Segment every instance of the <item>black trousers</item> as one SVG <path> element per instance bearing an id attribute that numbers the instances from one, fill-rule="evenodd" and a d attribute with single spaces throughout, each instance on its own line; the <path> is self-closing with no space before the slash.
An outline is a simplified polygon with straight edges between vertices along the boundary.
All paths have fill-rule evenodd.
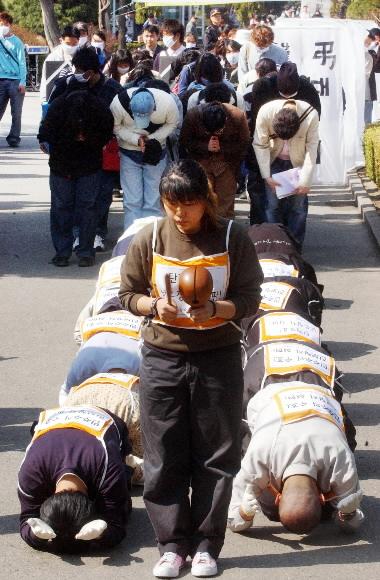
<path id="1" fill-rule="evenodd" d="M 243 373 L 241 359 L 240 344 L 204 352 L 186 353 L 159 350 L 144 344 L 140 376 L 140 406 L 144 451 L 144 501 L 155 532 L 161 555 L 166 551 L 172 551 L 184 556 L 193 555 L 198 551 L 208 551 L 215 559 L 223 546 L 233 478 L 240 467 L 240 423 L 242 416 Z"/>

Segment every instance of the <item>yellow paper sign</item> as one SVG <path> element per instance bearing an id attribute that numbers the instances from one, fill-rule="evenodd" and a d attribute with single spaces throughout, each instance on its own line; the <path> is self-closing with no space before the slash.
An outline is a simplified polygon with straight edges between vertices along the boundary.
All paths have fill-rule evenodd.
<path id="1" fill-rule="evenodd" d="M 134 339 L 138 340 L 140 337 L 140 332 L 143 321 L 143 317 L 138 317 L 129 312 L 122 310 L 99 314 L 85 320 L 82 326 L 82 338 L 84 343 L 86 341 L 92 336 L 100 332 L 114 332 L 120 334 L 124 334 Z"/>
<path id="2" fill-rule="evenodd" d="M 260 330 L 260 343 L 276 340 L 296 340 L 304 342 L 308 342 L 320 345 L 320 329 L 316 326 L 295 313 L 283 312 L 277 312 L 275 313 L 269 313 L 261 317 L 258 322 Z"/>
<path id="3" fill-rule="evenodd" d="M 292 264 L 287 264 L 279 260 L 269 259 L 260 259 L 259 262 L 265 279 L 266 278 L 272 278 L 277 276 L 281 276 L 298 277 L 299 273 Z"/>
<path id="4" fill-rule="evenodd" d="M 110 425 L 113 423 L 113 418 L 101 409 L 91 406 L 80 406 L 76 407 L 64 407 L 43 411 L 40 415 L 38 423 L 35 428 L 35 432 L 33 440 L 52 430 L 59 429 L 65 429 L 70 428 L 82 430 L 98 438 L 102 438 Z"/>
<path id="5" fill-rule="evenodd" d="M 317 387 L 313 385 L 309 385 L 300 383 L 292 383 L 298 386 L 293 386 L 289 382 L 289 386 L 276 392 L 274 399 L 278 408 L 283 423 L 290 423 L 302 420 L 310 417 L 317 416 L 332 422 L 342 430 L 344 430 L 343 414 L 339 402 L 331 396 L 327 389 Z"/>
<path id="6" fill-rule="evenodd" d="M 285 309 L 290 296 L 293 290 L 296 290 L 292 286 L 286 283 L 282 282 L 266 282 L 261 285 L 261 298 L 260 309 L 265 311 L 276 310 L 281 310 Z"/>
<path id="7" fill-rule="evenodd" d="M 276 375 L 283 375 L 309 370 L 320 376 L 329 387 L 333 386 L 335 371 L 335 362 L 334 358 L 315 349 L 309 346 L 293 342 L 280 342 L 264 345 L 265 376 Z"/>

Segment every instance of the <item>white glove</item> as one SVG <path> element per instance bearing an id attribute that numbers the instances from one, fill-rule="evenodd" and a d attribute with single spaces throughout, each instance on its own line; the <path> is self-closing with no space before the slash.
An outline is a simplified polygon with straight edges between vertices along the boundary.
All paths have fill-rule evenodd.
<path id="1" fill-rule="evenodd" d="M 101 536 L 107 527 L 107 523 L 103 520 L 99 519 L 95 520 L 89 522 L 82 527 L 80 531 L 76 534 L 75 539 L 80 540 L 88 541 L 92 540 L 97 539 Z"/>
<path id="2" fill-rule="evenodd" d="M 38 518 L 29 518 L 26 523 L 30 526 L 32 532 L 37 538 L 45 540 L 50 540 L 55 539 L 56 535 L 54 531 L 47 523 L 42 520 Z"/>
<path id="3" fill-rule="evenodd" d="M 338 502 L 337 501 L 336 507 L 337 511 L 342 512 L 346 514 L 351 513 L 355 511 L 355 509 L 359 508 L 363 495 L 361 488 L 357 491 L 345 497 Z"/>
<path id="4" fill-rule="evenodd" d="M 253 520 L 254 517 L 257 511 L 260 511 L 260 505 L 256 498 L 252 484 L 248 484 L 243 495 L 242 501 L 240 507 L 241 511 Z"/>
<path id="5" fill-rule="evenodd" d="M 237 533 L 242 532 L 248 529 L 252 526 L 253 522 L 253 519 L 248 521 L 244 520 L 238 512 L 233 518 L 228 518 L 227 522 L 227 526 L 232 532 Z"/>
<path id="6" fill-rule="evenodd" d="M 144 463 L 143 459 L 140 458 L 134 455 L 130 454 L 125 457 L 125 464 L 130 467 L 134 469 L 139 466 L 140 466 Z"/>
<path id="7" fill-rule="evenodd" d="M 356 509 L 353 513 L 344 513 L 337 511 L 335 515 L 335 522 L 343 532 L 348 533 L 352 533 L 358 530 L 364 521 L 365 517 L 364 513 L 360 509 Z"/>

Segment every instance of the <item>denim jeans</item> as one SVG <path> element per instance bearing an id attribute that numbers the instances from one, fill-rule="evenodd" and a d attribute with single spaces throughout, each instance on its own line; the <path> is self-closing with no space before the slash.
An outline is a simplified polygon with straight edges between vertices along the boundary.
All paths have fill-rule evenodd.
<path id="1" fill-rule="evenodd" d="M 72 252 L 73 237 L 74 213 L 79 233 L 79 245 L 76 252 L 79 257 L 86 257 L 93 256 L 95 252 L 93 247 L 96 229 L 97 216 L 96 211 L 96 204 L 101 182 L 101 170 L 91 174 L 73 179 L 69 179 L 57 175 L 52 172 L 50 174 L 51 203 L 50 218 L 51 235 L 57 256 L 70 257 Z"/>
<path id="2" fill-rule="evenodd" d="M 308 210 L 308 195 L 293 195 L 279 200 L 273 190 L 265 182 L 265 201 L 264 208 L 266 221 L 270 223 L 281 223 L 285 225 L 301 245 L 304 241 L 306 226 L 306 221 Z M 271 175 L 290 169 L 293 167 L 290 161 L 276 158 L 271 165 Z"/>
<path id="3" fill-rule="evenodd" d="M 108 231 L 108 220 L 109 210 L 112 203 L 114 186 L 118 184 L 119 180 L 119 176 L 118 172 L 101 170 L 99 193 L 96 204 L 97 221 L 96 230 L 96 234 L 102 238 L 106 238 Z M 73 233 L 75 239 L 79 236 L 78 218 L 75 210 Z"/>
<path id="4" fill-rule="evenodd" d="M 366 126 L 372 122 L 373 111 L 373 108 L 374 102 L 370 100 L 365 100 L 364 115 L 364 120 Z"/>
<path id="5" fill-rule="evenodd" d="M 10 101 L 12 122 L 10 131 L 6 139 L 9 144 L 18 144 L 20 141 L 22 111 L 24 99 L 24 94 L 18 91 L 19 84 L 19 80 L 9 79 L 0 79 L 0 122 L 7 107 L 9 101 Z"/>
<path id="6" fill-rule="evenodd" d="M 143 164 L 137 163 L 126 155 L 121 153 L 120 181 L 123 192 L 124 220 L 124 231 L 137 219 L 153 215 L 160 216 L 162 215 L 159 192 L 159 185 L 161 176 L 166 166 L 166 156 L 156 165 Z"/>
<path id="7" fill-rule="evenodd" d="M 101 180 L 100 191 L 96 205 L 97 219 L 96 234 L 100 235 L 100 237 L 105 238 L 108 232 L 108 220 L 109 210 L 112 203 L 113 194 L 113 190 L 118 180 L 118 172 L 112 171 L 107 171 L 101 170 Z"/>
<path id="8" fill-rule="evenodd" d="M 259 168 L 248 168 L 247 190 L 250 198 L 250 212 L 249 217 L 250 221 L 250 225 L 263 223 L 266 221 L 264 208 L 265 190 L 265 185 L 260 173 Z"/>

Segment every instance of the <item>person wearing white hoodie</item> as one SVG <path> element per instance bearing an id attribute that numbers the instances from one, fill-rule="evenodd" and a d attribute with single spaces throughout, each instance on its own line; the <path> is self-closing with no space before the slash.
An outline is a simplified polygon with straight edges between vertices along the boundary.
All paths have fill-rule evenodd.
<path id="1" fill-rule="evenodd" d="M 154 88 L 141 88 L 133 87 L 123 91 L 113 99 L 110 109 L 114 117 L 114 133 L 118 140 L 120 151 L 120 176 L 121 184 L 124 194 L 124 229 L 128 228 L 136 219 L 152 215 L 161 216 L 162 212 L 159 196 L 158 186 L 166 164 L 166 139 L 175 132 L 180 122 L 180 115 L 175 101 L 171 95 L 162 90 Z"/>

